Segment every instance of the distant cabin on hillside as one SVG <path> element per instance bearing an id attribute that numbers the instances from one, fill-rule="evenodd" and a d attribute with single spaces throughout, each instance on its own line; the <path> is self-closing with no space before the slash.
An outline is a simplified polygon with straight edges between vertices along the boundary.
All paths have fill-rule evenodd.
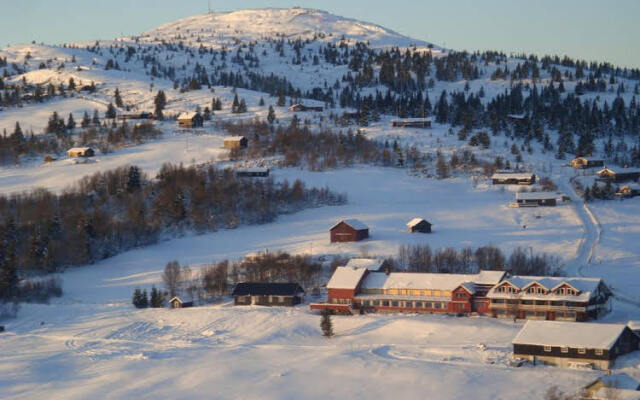
<path id="1" fill-rule="evenodd" d="M 369 237 L 369 227 L 357 219 L 347 219 L 340 221 L 330 228 L 330 239 L 331 243 L 342 242 L 352 242 L 364 240 Z"/>
<path id="2" fill-rule="evenodd" d="M 510 122 L 519 123 L 523 122 L 526 122 L 528 119 L 527 115 L 523 113 L 519 114 L 508 114 L 507 116 L 507 120 Z"/>
<path id="3" fill-rule="evenodd" d="M 68 157 L 92 157 L 95 155 L 95 151 L 90 147 L 72 147 L 74 148 L 70 148 L 67 152 Z"/>
<path id="4" fill-rule="evenodd" d="M 236 170 L 236 176 L 241 177 L 268 177 L 269 175 L 270 170 L 267 168 L 246 168 L 244 169 L 240 169 Z"/>
<path id="5" fill-rule="evenodd" d="M 231 294 L 234 298 L 234 305 L 252 305 L 275 306 L 287 306 L 291 307 L 301 303 L 305 293 L 304 289 L 297 283 L 273 283 L 251 282 L 237 283 Z"/>
<path id="6" fill-rule="evenodd" d="M 615 171 L 609 168 L 605 167 L 596 173 L 601 180 L 608 180 L 614 182 L 639 181 L 640 177 L 640 170 L 636 169 L 628 168 L 622 168 Z"/>
<path id="7" fill-rule="evenodd" d="M 516 203 L 518 207 L 526 207 L 549 206 L 556 206 L 558 198 L 563 197 L 560 194 L 551 192 L 516 192 L 515 197 Z"/>
<path id="8" fill-rule="evenodd" d="M 418 232 L 419 233 L 431 233 L 432 224 L 422 218 L 414 218 L 406 224 L 409 232 L 414 233 Z"/>
<path id="9" fill-rule="evenodd" d="M 604 167 L 604 160 L 598 159 L 592 159 L 584 157 L 577 157 L 570 161 L 570 167 L 578 169 L 584 169 L 598 167 Z"/>
<path id="10" fill-rule="evenodd" d="M 193 301 L 187 302 L 185 302 L 177 296 L 174 296 L 169 302 L 170 307 L 175 309 L 180 308 L 185 308 L 192 307 L 193 305 Z"/>
<path id="11" fill-rule="evenodd" d="M 242 149 L 247 147 L 248 145 L 248 140 L 246 137 L 242 136 L 231 136 L 229 137 L 225 137 L 224 140 L 224 147 L 230 149 Z"/>
<path id="12" fill-rule="evenodd" d="M 432 118 L 407 118 L 405 119 L 397 119 L 391 121 L 392 127 L 415 128 L 431 128 L 432 124 Z"/>
<path id="13" fill-rule="evenodd" d="M 115 118 L 121 121 L 140 119 L 153 119 L 153 114 L 150 112 L 141 112 L 140 113 L 136 113 L 120 114 Z"/>
<path id="14" fill-rule="evenodd" d="M 539 362 L 564 367 L 584 367 L 607 371 L 614 364 L 617 357 L 638 350 L 640 338 L 635 334 L 625 324 L 611 324 L 528 320 L 512 342 L 514 357 L 527 359 L 533 362 Z"/>
<path id="15" fill-rule="evenodd" d="M 493 184 L 509 184 L 530 185 L 536 182 L 536 176 L 530 172 L 499 172 L 493 174 L 491 178 Z"/>
<path id="16" fill-rule="evenodd" d="M 292 112 L 299 112 L 312 111 L 321 112 L 325 109 L 324 108 L 320 106 L 308 106 L 300 103 L 289 106 L 289 110 Z"/>
<path id="17" fill-rule="evenodd" d="M 631 197 L 640 196 L 640 185 L 636 184 L 627 184 L 627 185 L 620 186 L 616 192 L 616 196 L 623 197 Z"/>
<path id="18" fill-rule="evenodd" d="M 204 120 L 200 113 L 194 112 L 184 112 L 179 115 L 177 120 L 179 128 L 183 128 L 187 129 L 191 128 L 202 127 Z"/>

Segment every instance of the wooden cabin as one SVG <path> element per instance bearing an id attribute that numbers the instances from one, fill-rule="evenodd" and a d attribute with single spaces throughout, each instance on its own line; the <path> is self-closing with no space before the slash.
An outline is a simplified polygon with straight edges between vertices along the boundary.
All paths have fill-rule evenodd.
<path id="1" fill-rule="evenodd" d="M 150 112 L 141 112 L 139 113 L 134 113 L 122 114 L 117 116 L 117 119 L 123 121 L 129 120 L 148 119 L 153 119 L 153 114 Z"/>
<path id="2" fill-rule="evenodd" d="M 605 167 L 596 173 L 601 180 L 606 180 L 614 182 L 619 182 L 636 181 L 640 180 L 640 170 L 637 169 L 625 168 L 615 171 L 609 168 Z"/>
<path id="3" fill-rule="evenodd" d="M 399 119 L 391 121 L 392 127 L 415 128 L 431 128 L 432 124 L 432 118 L 407 118 L 405 119 Z"/>
<path id="4" fill-rule="evenodd" d="M 234 298 L 234 305 L 252 305 L 275 306 L 287 306 L 291 307 L 301 303 L 305 293 L 303 288 L 298 283 L 269 283 L 249 282 L 237 283 L 231 294 Z"/>
<path id="5" fill-rule="evenodd" d="M 640 186 L 636 185 L 628 184 L 629 185 L 624 185 L 618 188 L 616 192 L 616 196 L 623 197 L 631 197 L 640 196 Z"/>
<path id="6" fill-rule="evenodd" d="M 190 128 L 203 127 L 204 119 L 200 113 L 194 112 L 185 112 L 180 114 L 177 119 L 179 128 L 190 129 Z"/>
<path id="7" fill-rule="evenodd" d="M 70 157 L 92 157 L 95 155 L 95 151 L 90 147 L 75 147 L 73 148 L 72 148 L 67 151 L 67 155 Z"/>
<path id="8" fill-rule="evenodd" d="M 621 324 L 584 323 L 553 321 L 541 321 L 529 320 L 512 341 L 514 357 L 526 359 L 535 363 L 542 363 L 565 367 L 591 368 L 601 370 L 609 370 L 614 363 L 617 357 L 639 349 L 640 338 L 631 331 L 628 326 Z"/>
<path id="9" fill-rule="evenodd" d="M 246 137 L 242 136 L 232 136 L 230 137 L 225 137 L 224 140 L 224 147 L 230 149 L 242 149 L 247 147 L 248 145 L 248 140 Z"/>
<path id="10" fill-rule="evenodd" d="M 193 301 L 185 302 L 177 296 L 174 296 L 173 298 L 169 300 L 170 309 L 171 308 L 175 308 L 173 309 L 180 308 L 185 308 L 192 307 L 193 305 Z"/>
<path id="11" fill-rule="evenodd" d="M 520 114 L 509 114 L 507 115 L 507 119 L 509 122 L 516 123 L 520 123 L 527 122 L 528 120 L 528 118 L 526 114 L 524 113 Z"/>
<path id="12" fill-rule="evenodd" d="M 338 313 L 356 314 L 363 312 L 397 312 L 467 314 L 472 312 L 489 313 L 489 301 L 485 296 L 488 288 L 500 282 L 506 273 L 502 271 L 482 271 L 477 274 L 455 274 L 388 272 L 377 272 L 362 268 L 346 267 L 338 267 L 327 285 L 329 297 L 325 303 L 315 303 L 310 305 L 311 310 L 327 310 Z"/>
<path id="13" fill-rule="evenodd" d="M 330 243 L 341 242 L 351 242 L 360 241 L 369 238 L 369 227 L 357 219 L 345 219 L 347 220 L 342 220 L 330 228 Z"/>
<path id="14" fill-rule="evenodd" d="M 290 106 L 289 109 L 292 112 L 297 112 L 314 111 L 321 112 L 325 109 L 324 108 L 320 106 L 309 106 L 302 104 L 298 103 Z"/>
<path id="15" fill-rule="evenodd" d="M 489 307 L 491 316 L 501 318 L 530 319 L 576 321 L 584 321 L 597 318 L 608 311 L 608 301 L 611 296 L 611 292 L 600 278 L 511 276 L 489 290 L 487 297 L 490 301 Z"/>
<path id="16" fill-rule="evenodd" d="M 577 169 L 584 169 L 598 167 L 604 167 L 604 160 L 598 159 L 592 159 L 584 157 L 577 157 L 570 161 L 570 166 Z"/>
<path id="17" fill-rule="evenodd" d="M 536 183 L 536 175 L 529 172 L 514 172 L 506 171 L 504 172 L 498 172 L 493 174 L 491 178 L 493 184 L 509 184 L 530 185 Z"/>
<path id="18" fill-rule="evenodd" d="M 241 177 L 268 177 L 269 175 L 270 170 L 267 168 L 248 168 L 246 169 L 240 169 L 236 170 L 236 176 Z"/>
<path id="19" fill-rule="evenodd" d="M 517 207 L 527 207 L 550 206 L 556 206 L 558 198 L 562 198 L 561 194 L 550 192 L 515 192 L 515 198 Z"/>
<path id="20" fill-rule="evenodd" d="M 430 233 L 432 232 L 431 228 L 432 224 L 422 218 L 414 218 L 406 224 L 409 232 L 414 233 Z"/>

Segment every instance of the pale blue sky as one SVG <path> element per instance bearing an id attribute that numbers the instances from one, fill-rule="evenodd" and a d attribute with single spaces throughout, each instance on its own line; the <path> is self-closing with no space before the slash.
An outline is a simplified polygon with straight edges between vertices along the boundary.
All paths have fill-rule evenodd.
<path id="1" fill-rule="evenodd" d="M 476 50 L 491 49 L 517 52 L 559 54 L 590 60 L 609 61 L 622 66 L 640 67 L 640 0 L 595 1 L 591 0 L 388 0 L 326 0 L 322 1 L 248 0 L 221 1 L 211 0 L 213 9 L 217 11 L 264 7 L 286 7 L 297 6 L 323 9 L 340 15 L 376 23 L 412 37 L 456 49 Z M 206 12 L 208 0 L 0 0 L 0 46 L 32 41 L 51 43 L 79 40 L 110 39 L 122 34 L 136 34 L 180 17 Z"/>

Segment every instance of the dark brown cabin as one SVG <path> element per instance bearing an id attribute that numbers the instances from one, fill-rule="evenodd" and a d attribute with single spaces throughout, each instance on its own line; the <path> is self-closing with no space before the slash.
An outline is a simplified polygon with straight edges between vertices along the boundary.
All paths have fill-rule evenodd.
<path id="1" fill-rule="evenodd" d="M 360 241 L 369 238 L 369 228 L 362 222 L 356 219 L 347 219 L 339 222 L 330 228 L 330 239 L 331 243 L 340 242 L 351 242 Z"/>
<path id="2" fill-rule="evenodd" d="M 412 233 L 431 233 L 432 224 L 422 218 L 415 218 L 407 223 L 408 231 Z"/>

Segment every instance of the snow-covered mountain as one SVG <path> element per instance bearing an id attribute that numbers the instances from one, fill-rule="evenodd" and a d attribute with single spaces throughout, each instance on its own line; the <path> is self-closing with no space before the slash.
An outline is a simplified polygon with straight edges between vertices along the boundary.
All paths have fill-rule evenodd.
<path id="1" fill-rule="evenodd" d="M 188 41 L 201 36 L 204 43 L 211 42 L 222 43 L 237 40 L 256 41 L 269 37 L 279 36 L 285 39 L 312 38 L 322 39 L 328 42 L 338 42 L 343 38 L 353 41 L 369 42 L 373 46 L 429 46 L 427 42 L 410 38 L 378 25 L 339 16 L 320 10 L 293 7 L 289 9 L 271 8 L 242 10 L 231 12 L 195 15 L 164 24 L 140 36 L 142 40 L 168 39 L 183 38 Z"/>

